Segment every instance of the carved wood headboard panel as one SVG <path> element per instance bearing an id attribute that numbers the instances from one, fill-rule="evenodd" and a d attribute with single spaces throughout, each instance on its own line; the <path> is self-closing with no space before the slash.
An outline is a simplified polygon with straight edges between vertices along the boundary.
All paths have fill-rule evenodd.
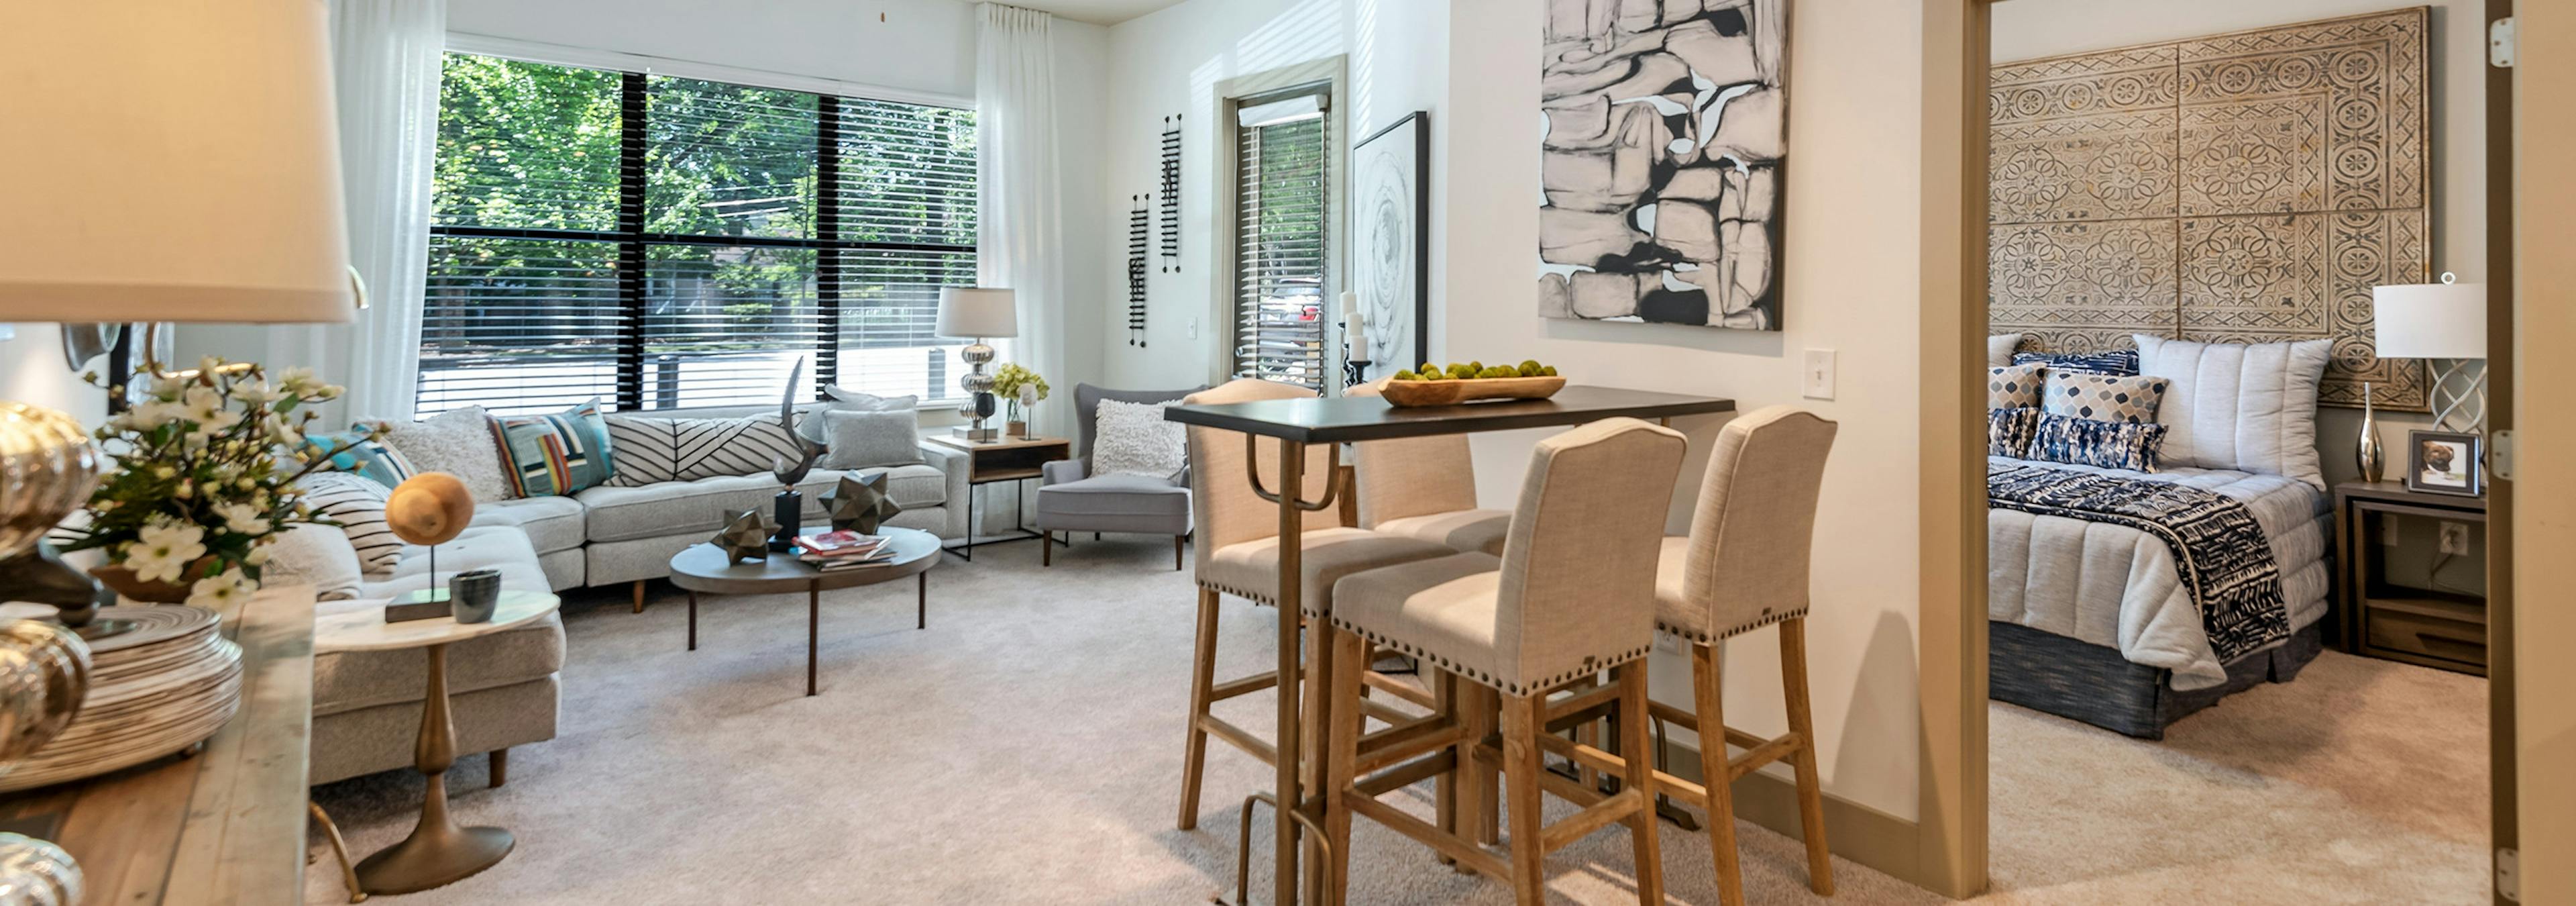
<path id="1" fill-rule="evenodd" d="M 2131 347 L 2131 332 L 2232 343 L 2332 338 L 2334 356 L 2321 394 L 2324 405 L 2358 407 L 2366 380 L 2381 407 L 2424 412 L 2428 402 L 2424 362 L 2380 361 L 2372 353 L 2372 286 L 2430 280 L 2427 9 L 2416 8 L 2000 65 L 1992 69 L 1990 297 L 1994 332 L 2023 332 L 2025 352 Z"/>

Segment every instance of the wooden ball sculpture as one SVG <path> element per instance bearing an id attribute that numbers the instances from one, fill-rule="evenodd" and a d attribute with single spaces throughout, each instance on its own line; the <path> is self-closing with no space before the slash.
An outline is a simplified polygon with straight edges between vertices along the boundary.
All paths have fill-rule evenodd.
<path id="1" fill-rule="evenodd" d="M 449 474 L 432 472 L 418 475 L 405 481 L 393 490 L 386 500 L 385 513 L 389 529 L 401 540 L 416 545 L 433 546 L 453 540 L 469 525 L 476 503 L 461 481 Z"/>

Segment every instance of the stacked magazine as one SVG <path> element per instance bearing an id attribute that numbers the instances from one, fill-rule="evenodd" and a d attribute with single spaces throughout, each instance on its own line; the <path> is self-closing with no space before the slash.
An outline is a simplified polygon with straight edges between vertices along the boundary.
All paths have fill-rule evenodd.
<path id="1" fill-rule="evenodd" d="M 884 536 L 869 535 L 843 530 L 800 535 L 798 539 L 799 559 L 825 572 L 848 570 L 883 565 L 891 561 L 896 552 Z"/>

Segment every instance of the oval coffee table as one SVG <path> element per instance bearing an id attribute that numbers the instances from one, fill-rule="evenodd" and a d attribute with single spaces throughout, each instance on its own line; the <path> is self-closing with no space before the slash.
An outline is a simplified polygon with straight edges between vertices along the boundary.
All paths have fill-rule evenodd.
<path id="1" fill-rule="evenodd" d="M 445 616 L 394 623 L 386 623 L 382 607 L 362 607 L 323 613 L 315 619 L 314 653 L 425 649 L 427 658 L 425 706 L 416 744 L 416 767 L 428 779 L 421 815 L 412 834 L 401 842 L 360 860 L 353 871 L 357 890 L 369 894 L 398 894 L 430 889 L 467 878 L 501 861 L 515 847 L 512 833 L 499 827 L 459 827 L 449 815 L 444 778 L 456 755 L 447 684 L 447 647 L 454 643 L 507 630 L 542 618 L 558 609 L 559 599 L 551 593 L 502 590 L 493 617 L 482 623 L 462 623 Z"/>
<path id="2" fill-rule="evenodd" d="M 888 560 L 872 566 L 827 572 L 800 561 L 794 553 L 770 551 L 767 559 L 730 563 L 722 548 L 701 542 L 672 557 L 669 580 L 690 593 L 688 649 L 695 650 L 697 605 L 700 594 L 755 595 L 806 592 L 809 598 L 807 696 L 817 694 L 817 657 L 819 626 L 819 597 L 821 592 L 889 582 L 906 577 L 917 577 L 917 629 L 926 628 L 927 572 L 939 562 L 942 548 L 938 538 L 927 531 L 889 527 L 880 530 L 896 553 Z"/>

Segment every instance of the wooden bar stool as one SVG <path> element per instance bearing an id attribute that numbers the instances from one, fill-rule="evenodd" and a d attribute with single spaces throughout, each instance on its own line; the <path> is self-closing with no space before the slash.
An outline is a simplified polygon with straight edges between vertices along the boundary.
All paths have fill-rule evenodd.
<path id="1" fill-rule="evenodd" d="M 1702 784 L 1658 772 L 1657 779 L 1674 795 L 1704 804 L 1723 905 L 1743 904 L 1729 782 L 1776 760 L 1793 764 L 1812 891 L 1829 897 L 1833 891 L 1807 682 L 1804 619 L 1809 609 L 1810 560 L 1821 477 L 1837 431 L 1836 423 L 1790 406 L 1773 406 L 1742 415 L 1722 427 L 1706 473 L 1689 536 L 1663 538 L 1656 581 L 1657 627 L 1690 643 L 1695 711 L 1654 704 L 1653 714 L 1699 733 Z M 1789 733 L 1768 740 L 1726 727 L 1722 717 L 1722 640 L 1778 623 Z M 1748 750 L 1730 759 L 1727 742 Z"/>
<path id="2" fill-rule="evenodd" d="M 1260 474 L 1278 474 L 1277 445 L 1253 443 L 1242 433 L 1195 426 L 1188 429 L 1198 602 L 1191 699 L 1178 827 L 1187 831 L 1197 824 L 1208 737 L 1215 736 L 1274 766 L 1280 756 L 1274 744 L 1212 714 L 1214 703 L 1273 688 L 1283 681 L 1274 671 L 1222 682 L 1214 679 L 1220 594 L 1231 594 L 1264 606 L 1277 606 L 1279 535 L 1278 509 L 1245 480 L 1248 465 Z M 1323 504 L 1303 516 L 1300 559 L 1301 595 L 1297 613 L 1281 615 L 1313 628 L 1329 610 L 1334 583 L 1342 577 L 1375 568 L 1448 555 L 1454 551 L 1437 543 L 1376 533 L 1345 526 L 1331 503 L 1337 492 L 1338 449 L 1329 444 L 1310 449 L 1304 489 L 1280 489 Z M 1185 404 L 1214 404 L 1315 396 L 1314 391 L 1292 385 L 1243 378 L 1188 396 Z M 1306 701 L 1307 727 L 1326 726 L 1323 701 Z M 1315 671 L 1321 640 L 1308 638 L 1304 670 Z M 1311 753 L 1322 751 L 1312 731 L 1305 734 Z M 1401 717 L 1400 713 L 1378 706 L 1381 717 Z M 1321 769 L 1308 760 L 1306 770 L 1319 774 Z"/>
<path id="3" fill-rule="evenodd" d="M 1542 749 L 1596 767 L 1615 763 L 1614 755 L 1545 733 L 1543 715 L 1550 690 L 1609 671 L 1614 683 L 1578 695 L 1566 708 L 1616 700 L 1626 751 L 1643 752 L 1650 741 L 1644 659 L 1653 644 L 1654 557 L 1686 442 L 1680 434 L 1635 419 L 1613 418 L 1542 440 L 1532 458 L 1501 557 L 1469 552 L 1360 573 L 1338 582 L 1330 622 L 1333 641 L 1326 826 L 1335 903 L 1346 888 L 1351 816 L 1366 816 L 1480 872 L 1510 880 L 1519 904 L 1543 902 L 1543 856 L 1615 821 L 1629 827 L 1641 904 L 1662 904 L 1652 771 L 1644 758 L 1618 768 L 1624 788 L 1554 826 L 1542 826 L 1541 791 L 1572 799 L 1581 788 L 1542 769 Z M 1507 860 L 1455 831 L 1455 817 L 1481 796 L 1475 783 L 1451 782 L 1458 803 L 1441 803 L 1439 827 L 1379 801 L 1376 796 L 1469 765 L 1485 742 L 1488 708 L 1474 700 L 1486 694 L 1500 695 L 1501 733 L 1499 752 L 1509 824 Z M 1362 736 L 1360 656 L 1369 642 L 1404 652 L 1451 676 L 1452 708 L 1431 721 L 1399 725 Z"/>
<path id="4" fill-rule="evenodd" d="M 1356 472 L 1357 525 L 1368 530 L 1441 543 L 1461 552 L 1478 552 L 1501 556 L 1512 513 L 1506 510 L 1477 508 L 1472 450 L 1468 435 L 1451 435 L 1353 443 Z M 1379 383 L 1349 387 L 1348 396 L 1378 396 Z"/>

